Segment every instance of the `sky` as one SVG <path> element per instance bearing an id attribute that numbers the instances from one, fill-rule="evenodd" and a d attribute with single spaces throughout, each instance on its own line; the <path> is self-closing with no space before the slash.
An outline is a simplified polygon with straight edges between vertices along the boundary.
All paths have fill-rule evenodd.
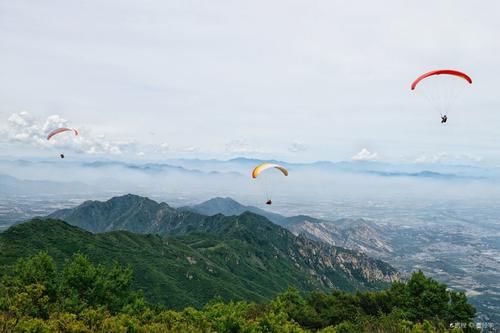
<path id="1" fill-rule="evenodd" d="M 16 1 L 0 0 L 0 156 L 46 157 L 63 150 L 78 153 L 79 158 L 101 159 L 156 160 L 175 158 L 212 158 L 225 159 L 242 156 L 303 162 L 321 160 L 374 160 L 392 162 L 484 164 L 499 165 L 500 96 L 497 92 L 500 54 L 500 3 L 496 1 L 359 1 L 232 1 L 92 0 L 76 2 L 62 0 Z M 448 125 L 439 124 L 439 114 L 425 99 L 409 89 L 410 83 L 421 73 L 438 68 L 461 69 L 472 77 L 474 83 L 462 92 L 453 105 Z M 55 126 L 68 126 L 80 129 L 81 137 L 66 136 L 50 144 L 43 138 Z"/>

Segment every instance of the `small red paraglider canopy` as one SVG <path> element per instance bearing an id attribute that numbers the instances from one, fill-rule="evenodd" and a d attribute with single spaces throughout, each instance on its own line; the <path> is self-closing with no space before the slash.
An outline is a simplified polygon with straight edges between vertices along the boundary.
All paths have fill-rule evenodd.
<path id="1" fill-rule="evenodd" d="M 71 128 L 58 128 L 49 133 L 47 137 L 47 140 L 49 140 L 54 136 L 61 133 L 71 131 L 73 131 L 75 135 L 76 136 L 80 135 L 79 134 L 78 130 Z"/>
<path id="2" fill-rule="evenodd" d="M 472 79 L 466 74 L 462 72 L 456 70 L 446 69 L 442 69 L 440 70 L 435 70 L 425 73 L 420 76 L 415 80 L 413 82 L 411 85 L 411 90 L 414 90 L 419 82 L 423 80 L 428 77 L 436 75 L 450 75 L 460 77 L 467 81 L 470 84 L 472 84 Z"/>

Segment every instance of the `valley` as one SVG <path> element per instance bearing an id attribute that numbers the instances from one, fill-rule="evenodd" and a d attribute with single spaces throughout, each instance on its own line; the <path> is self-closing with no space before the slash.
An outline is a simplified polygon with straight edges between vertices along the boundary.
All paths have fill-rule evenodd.
<path id="1" fill-rule="evenodd" d="M 266 215 L 274 222 L 286 227 L 296 234 L 302 233 L 313 239 L 319 240 L 333 245 L 358 250 L 388 262 L 402 273 L 404 277 L 419 269 L 449 286 L 466 292 L 471 301 L 478 308 L 478 319 L 485 321 L 500 321 L 500 232 L 496 218 L 500 213 L 493 205 L 458 202 L 406 203 L 402 199 L 396 208 L 391 208 L 390 202 L 369 203 L 365 206 L 360 202 L 330 202 L 318 203 L 315 207 L 312 202 L 303 202 L 288 206 L 277 204 L 273 209 L 273 213 L 256 208 L 254 212 Z M 74 207 L 89 198 L 81 197 L 69 197 L 65 200 L 49 197 L 42 200 L 25 196 L 7 198 L 1 201 L 0 220 L 4 229 L 13 222 L 50 214 L 55 210 Z M 246 210 L 252 210 L 252 206 L 245 206 L 226 198 L 193 206 L 195 210 L 204 213 L 225 213 L 231 215 L 240 214 Z M 176 206 L 186 210 L 193 201 L 180 198 L 172 198 Z M 284 215 L 295 215 L 299 218 L 287 219 Z M 307 213 L 317 218 L 312 218 L 307 215 L 297 215 Z M 155 200 L 161 200 L 159 194 Z"/>

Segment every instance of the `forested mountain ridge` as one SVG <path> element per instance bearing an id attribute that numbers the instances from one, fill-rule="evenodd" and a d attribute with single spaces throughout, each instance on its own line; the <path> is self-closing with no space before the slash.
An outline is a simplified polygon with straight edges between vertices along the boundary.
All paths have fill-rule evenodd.
<path id="1" fill-rule="evenodd" d="M 177 307 L 193 304 L 200 305 L 215 296 L 221 296 L 225 299 L 247 299 L 257 301 L 268 299 L 291 285 L 303 290 L 339 288 L 344 290 L 375 289 L 399 278 L 398 274 L 390 265 L 355 252 L 314 242 L 302 237 L 296 237 L 288 231 L 255 214 L 245 213 L 235 218 L 218 215 L 205 219 L 196 231 L 188 232 L 184 228 L 175 229 L 180 233 L 175 236 L 144 235 L 123 231 L 94 234 L 70 225 L 62 221 L 49 219 L 37 219 L 11 227 L 0 235 L 0 264 L 7 267 L 17 259 L 44 250 L 53 256 L 59 264 L 76 252 L 88 255 L 94 262 L 108 264 L 116 261 L 124 265 L 130 265 L 136 273 L 134 284 L 144 292 L 148 299 L 168 305 Z"/>

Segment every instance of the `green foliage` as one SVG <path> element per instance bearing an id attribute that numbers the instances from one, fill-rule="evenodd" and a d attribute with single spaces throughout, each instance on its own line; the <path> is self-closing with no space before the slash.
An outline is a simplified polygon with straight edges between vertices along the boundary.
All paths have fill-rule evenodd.
<path id="1" fill-rule="evenodd" d="M 81 254 L 75 254 L 72 259 L 66 262 L 61 270 L 57 270 L 54 261 L 47 253 L 42 252 L 28 258 L 19 260 L 10 274 L 5 275 L 2 279 L 0 285 L 0 309 L 2 316 L 8 324 L 14 325 L 16 329 L 25 332 L 43 332 L 48 331 L 83 332 L 91 329 L 110 315 L 126 311 L 132 304 L 141 303 L 142 299 L 136 292 L 131 289 L 132 272 L 129 268 L 125 268 L 115 265 L 108 269 L 102 266 L 94 266 L 87 257 Z"/>
<path id="2" fill-rule="evenodd" d="M 40 253 L 30 258 L 19 260 L 14 267 L 12 275 L 4 277 L 0 285 L 0 309 L 7 310 L 14 315 L 19 317 L 28 316 L 43 318 L 48 318 L 49 312 L 49 304 L 55 302 L 57 297 L 57 281 L 55 265 L 53 259 L 45 253 Z"/>
<path id="3" fill-rule="evenodd" d="M 123 309 L 124 305 L 129 305 L 135 296 L 130 290 L 132 279 L 132 271 L 130 268 L 122 269 L 117 264 L 113 265 L 111 269 L 107 270 L 102 266 L 95 266 L 84 256 L 80 254 L 76 254 L 73 259 L 65 264 L 61 276 L 61 293 L 65 301 L 64 306 L 65 310 L 73 312 L 77 312 L 89 306 L 98 307 L 106 305 L 108 310 L 113 313 Z"/>
<path id="4" fill-rule="evenodd" d="M 395 283 L 387 291 L 350 293 L 336 290 L 326 293 L 317 291 L 303 294 L 296 289 L 290 288 L 266 304 L 257 304 L 245 301 L 225 302 L 220 298 L 213 300 L 200 309 L 188 307 L 180 311 L 157 308 L 146 303 L 143 297 L 132 289 L 133 272 L 130 268 L 114 264 L 106 266 L 94 264 L 85 256 L 77 252 L 58 269 L 53 259 L 45 251 L 19 261 L 0 279 L 0 332 L 73 332 L 77 333 L 98 332 L 141 332 L 204 333 L 212 332 L 225 333 L 299 333 L 308 332 L 331 333 L 371 333 L 375 332 L 394 333 L 428 333 L 463 332 L 458 328 L 448 329 L 450 322 L 471 323 L 475 309 L 468 303 L 465 294 L 447 290 L 446 286 L 416 271 L 407 283 Z M 475 332 L 469 327 L 466 332 Z"/>
<path id="5" fill-rule="evenodd" d="M 447 327 L 452 323 L 458 322 L 466 324 L 472 322 L 476 310 L 467 301 L 465 294 L 447 290 L 447 286 L 427 277 L 420 271 L 414 273 L 407 283 L 395 283 L 388 291 L 372 292 L 360 292 L 352 294 L 335 290 L 328 294 L 320 292 L 314 292 L 304 296 L 294 289 L 290 289 L 280 295 L 271 303 L 273 307 L 280 309 L 286 312 L 291 319 L 306 329 L 339 332 L 445 332 Z"/>
<path id="6" fill-rule="evenodd" d="M 62 267 L 67 259 L 78 252 L 86 255 L 93 262 L 109 267 L 115 262 L 133 269 L 132 287 L 136 290 L 142 290 L 146 299 L 150 302 L 177 309 L 189 306 L 201 308 L 214 297 L 219 296 L 226 301 L 244 300 L 262 303 L 268 301 L 291 285 L 306 291 L 319 290 L 327 292 L 332 284 L 342 290 L 377 289 L 379 284 L 357 278 L 353 278 L 336 265 L 323 265 L 340 255 L 355 256 L 347 250 L 336 248 L 319 248 L 317 244 L 297 237 L 262 217 L 248 213 L 240 216 L 213 216 L 171 225 L 174 236 L 143 235 L 124 231 L 116 231 L 100 234 L 93 234 L 59 220 L 37 219 L 14 226 L 0 234 L 0 275 L 14 266 L 17 259 L 44 251 L 54 258 L 55 266 Z M 101 275 L 100 269 L 90 270 L 76 263 L 65 274 L 66 282 L 75 287 L 76 295 L 65 295 L 69 307 L 79 306 L 79 300 L 89 301 L 87 291 L 79 289 L 78 284 L 87 285 L 85 281 Z M 385 268 L 382 262 L 371 262 L 365 257 L 352 257 L 358 262 L 366 262 L 367 266 L 359 266 L 369 269 Z M 32 267 L 40 273 L 27 274 L 34 282 L 50 278 L 50 271 L 41 271 L 39 267 Z M 102 281 L 96 281 L 95 288 L 100 288 L 100 294 L 94 296 L 103 299 L 113 286 L 102 285 Z M 44 282 L 49 298 L 53 296 L 53 288 Z M 88 276 L 80 276 L 77 270 L 84 270 Z M 40 261 L 40 266 L 46 265 Z"/>
<path id="7" fill-rule="evenodd" d="M 434 320 L 439 319 L 444 320 L 446 324 L 457 322 L 466 323 L 470 323 L 475 315 L 475 308 L 467 302 L 467 298 L 463 292 L 449 291 L 445 285 L 431 278 L 428 278 L 420 271 L 413 273 L 407 284 L 399 283 L 394 283 L 389 291 L 389 293 L 394 301 L 394 306 L 402 310 L 406 319 L 416 322 L 422 322 L 425 320 Z"/>

